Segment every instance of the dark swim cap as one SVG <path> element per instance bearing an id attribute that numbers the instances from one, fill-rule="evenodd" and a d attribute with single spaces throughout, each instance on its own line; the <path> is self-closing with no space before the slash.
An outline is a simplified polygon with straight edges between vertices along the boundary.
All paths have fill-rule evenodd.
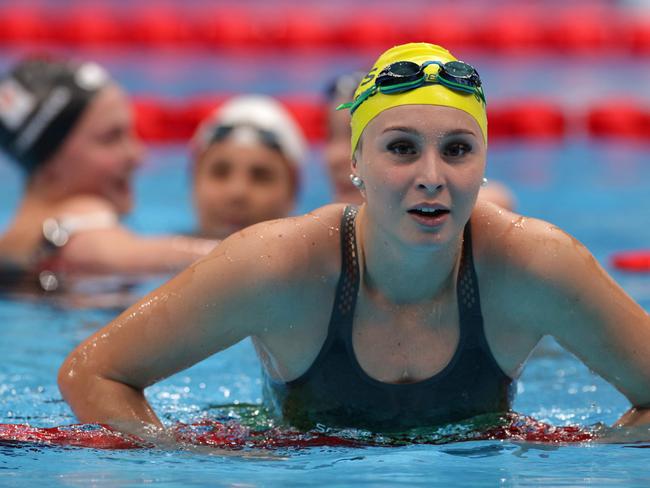
<path id="1" fill-rule="evenodd" d="M 343 99 L 352 101 L 356 88 L 365 76 L 366 73 L 361 71 L 354 71 L 356 72 L 345 73 L 334 78 L 327 84 L 324 90 L 325 98 L 327 102 L 332 102 L 339 99 Z"/>
<path id="2" fill-rule="evenodd" d="M 25 60 L 16 65 L 11 72 L 0 80 L 0 147 L 7 153 L 30 175 L 39 165 L 50 158 L 62 144 L 94 96 L 110 81 L 105 70 L 95 63 L 76 64 L 37 58 Z"/>

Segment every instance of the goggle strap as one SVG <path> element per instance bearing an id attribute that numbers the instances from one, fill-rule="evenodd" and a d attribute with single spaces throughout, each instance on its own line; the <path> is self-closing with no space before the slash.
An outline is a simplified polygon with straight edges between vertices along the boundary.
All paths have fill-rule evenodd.
<path id="1" fill-rule="evenodd" d="M 426 67 L 434 64 L 442 68 L 444 67 L 444 63 L 434 60 L 424 62 L 421 66 L 421 69 L 424 69 Z"/>
<path id="2" fill-rule="evenodd" d="M 350 109 L 351 115 L 358 107 L 358 106 L 371 96 L 375 94 L 377 89 L 375 85 L 372 86 L 360 94 L 358 98 L 352 102 Z"/>
<path id="3" fill-rule="evenodd" d="M 422 85 L 424 81 L 425 77 L 424 76 L 419 79 L 413 81 L 396 84 L 385 87 L 380 86 L 378 90 L 382 93 L 389 94 L 396 92 L 407 91 L 407 90 L 416 88 Z"/>

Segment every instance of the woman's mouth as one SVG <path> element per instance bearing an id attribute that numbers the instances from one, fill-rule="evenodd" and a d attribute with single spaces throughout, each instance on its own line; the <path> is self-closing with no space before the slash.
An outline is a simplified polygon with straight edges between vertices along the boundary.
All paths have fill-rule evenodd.
<path id="1" fill-rule="evenodd" d="M 435 207 L 437 208 L 422 206 L 420 207 L 415 207 L 408 210 L 408 212 L 413 218 L 417 222 L 422 225 L 429 227 L 433 227 L 438 226 L 445 222 L 450 212 L 447 208 Z"/>

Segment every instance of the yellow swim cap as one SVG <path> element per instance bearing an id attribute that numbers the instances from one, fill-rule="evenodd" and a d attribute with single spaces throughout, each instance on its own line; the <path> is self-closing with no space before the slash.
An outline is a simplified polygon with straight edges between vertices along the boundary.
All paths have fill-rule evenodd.
<path id="1" fill-rule="evenodd" d="M 377 92 L 358 105 L 351 116 L 351 126 L 352 130 L 351 145 L 353 155 L 363 131 L 369 122 L 380 113 L 395 106 L 421 104 L 445 106 L 456 108 L 464 111 L 473 117 L 477 122 L 482 131 L 484 139 L 487 144 L 487 124 L 486 109 L 484 103 L 475 95 L 454 90 L 439 84 L 427 84 L 411 90 L 393 94 L 386 94 Z M 368 74 L 361 82 L 357 88 L 354 95 L 355 100 L 374 84 L 376 76 L 387 66 L 399 61 L 410 61 L 421 64 L 427 61 L 439 61 L 444 63 L 457 60 L 449 51 L 437 45 L 426 43 L 410 43 L 393 47 L 382 54 Z M 429 69 L 435 69 L 437 65 L 432 65 Z"/>

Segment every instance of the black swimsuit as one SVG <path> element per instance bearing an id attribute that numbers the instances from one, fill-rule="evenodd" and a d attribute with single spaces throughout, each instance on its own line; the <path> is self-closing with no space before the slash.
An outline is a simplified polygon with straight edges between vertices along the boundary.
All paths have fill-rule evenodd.
<path id="1" fill-rule="evenodd" d="M 273 411 L 287 423 L 301 429 L 311 429 L 317 424 L 335 427 L 352 427 L 384 432 L 439 425 L 457 421 L 483 414 L 509 411 L 512 399 L 513 383 L 496 362 L 485 339 L 476 274 L 473 263 L 469 222 L 465 227 L 463 248 L 457 283 L 460 330 L 459 344 L 450 362 L 437 374 L 420 382 L 397 384 L 380 382 L 363 371 L 354 353 L 352 341 L 352 327 L 359 284 L 359 269 L 354 226 L 357 209 L 350 206 L 345 209 L 341 225 L 342 267 L 327 337 L 316 360 L 302 376 L 287 383 L 279 382 L 266 375 L 264 390 L 265 399 Z"/>

